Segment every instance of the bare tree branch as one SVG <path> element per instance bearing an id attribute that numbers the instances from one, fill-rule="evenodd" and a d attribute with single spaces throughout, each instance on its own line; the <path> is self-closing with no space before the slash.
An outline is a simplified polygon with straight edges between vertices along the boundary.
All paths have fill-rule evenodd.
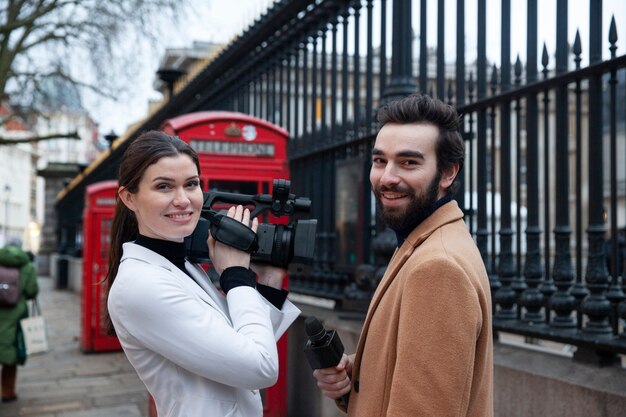
<path id="1" fill-rule="evenodd" d="M 50 87 L 46 80 L 51 79 L 62 80 L 80 91 L 90 90 L 101 96 L 112 98 L 118 97 L 124 86 L 119 83 L 125 76 L 129 81 L 133 74 L 131 57 L 136 56 L 142 45 L 141 40 L 150 40 L 154 46 L 163 23 L 175 22 L 176 16 L 187 12 L 188 0 L 10 0 L 0 4 L 0 101 L 10 99 L 11 103 L 23 106 L 42 104 L 36 97 L 42 94 L 50 96 Z M 134 37 L 132 42 L 119 43 L 129 35 Z M 49 68 L 56 68 L 52 73 Z"/>
<path id="2" fill-rule="evenodd" d="M 53 0 L 47 5 L 45 5 L 45 0 L 41 0 L 34 8 L 34 12 L 23 19 L 16 18 L 14 19 L 8 19 L 6 23 L 0 25 L 0 33 L 7 34 L 19 28 L 26 26 L 31 26 L 36 20 L 70 4 L 79 4 L 80 0 L 60 1 Z M 21 8 L 16 11 L 19 13 Z"/>
<path id="3" fill-rule="evenodd" d="M 79 136 L 77 131 L 69 133 L 63 134 L 63 133 L 35 136 L 26 137 L 26 138 L 13 139 L 0 136 L 0 146 L 16 145 L 22 143 L 33 143 L 41 141 L 49 140 L 64 139 L 69 139 L 80 140 L 80 136 Z"/>

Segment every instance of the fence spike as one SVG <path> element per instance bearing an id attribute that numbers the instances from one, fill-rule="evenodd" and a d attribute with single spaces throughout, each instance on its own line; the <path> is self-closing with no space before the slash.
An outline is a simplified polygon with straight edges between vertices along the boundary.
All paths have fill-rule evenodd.
<path id="1" fill-rule="evenodd" d="M 615 20 L 615 18 L 613 14 L 611 21 L 609 32 L 609 41 L 610 45 L 609 49 L 611 52 L 611 59 L 614 59 L 616 57 L 616 53 L 617 47 L 616 45 L 618 37 L 617 32 Z"/>
<path id="2" fill-rule="evenodd" d="M 577 29 L 574 42 L 573 48 L 572 50 L 574 54 L 575 55 L 574 60 L 576 64 L 576 69 L 579 69 L 581 60 L 582 50 L 580 36 L 579 30 Z"/>

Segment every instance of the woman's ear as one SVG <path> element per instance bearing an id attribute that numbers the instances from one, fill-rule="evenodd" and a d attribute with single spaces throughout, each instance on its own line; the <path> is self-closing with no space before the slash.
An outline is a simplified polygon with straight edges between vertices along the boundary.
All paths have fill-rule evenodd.
<path id="1" fill-rule="evenodd" d="M 121 186 L 118 189 L 118 195 L 121 200 L 125 205 L 127 208 L 134 212 L 135 210 L 134 198 L 134 194 L 129 191 L 125 188 L 125 187 Z"/>

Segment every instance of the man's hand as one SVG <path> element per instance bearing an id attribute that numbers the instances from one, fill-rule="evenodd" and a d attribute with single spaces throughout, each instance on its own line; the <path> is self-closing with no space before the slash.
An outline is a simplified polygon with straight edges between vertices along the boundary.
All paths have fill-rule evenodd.
<path id="1" fill-rule="evenodd" d="M 345 354 L 343 354 L 342 358 L 338 364 L 334 367 L 314 370 L 313 375 L 316 378 L 318 387 L 322 390 L 323 394 L 332 399 L 338 399 L 350 392 L 351 388 L 350 382 L 353 364 L 351 359 Z"/>

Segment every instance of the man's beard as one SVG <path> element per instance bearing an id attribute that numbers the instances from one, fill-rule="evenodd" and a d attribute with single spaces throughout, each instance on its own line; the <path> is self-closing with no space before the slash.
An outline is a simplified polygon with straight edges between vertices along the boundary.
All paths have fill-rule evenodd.
<path id="1" fill-rule="evenodd" d="M 425 192 L 417 195 L 410 188 L 400 187 L 390 187 L 380 186 L 376 188 L 376 201 L 379 214 L 385 223 L 393 230 L 401 230 L 414 227 L 428 215 L 431 211 L 438 199 L 439 185 L 441 175 L 437 173 L 427 188 Z M 394 192 L 405 193 L 410 200 L 408 205 L 401 207 L 386 207 L 381 203 L 380 193 L 389 191 Z"/>

